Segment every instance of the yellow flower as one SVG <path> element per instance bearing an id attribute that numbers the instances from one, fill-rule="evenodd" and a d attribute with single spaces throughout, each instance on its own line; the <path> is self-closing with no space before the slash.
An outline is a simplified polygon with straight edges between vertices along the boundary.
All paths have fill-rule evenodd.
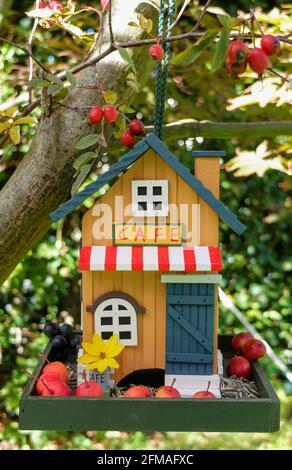
<path id="1" fill-rule="evenodd" d="M 102 339 L 100 335 L 94 332 L 92 339 L 92 343 L 83 342 L 82 346 L 86 354 L 77 359 L 79 363 L 87 364 L 86 370 L 96 369 L 102 374 L 108 367 L 113 368 L 119 368 L 119 363 L 113 358 L 118 355 L 124 349 L 124 345 L 118 344 L 118 339 L 117 335 L 112 335 L 106 343 Z"/>

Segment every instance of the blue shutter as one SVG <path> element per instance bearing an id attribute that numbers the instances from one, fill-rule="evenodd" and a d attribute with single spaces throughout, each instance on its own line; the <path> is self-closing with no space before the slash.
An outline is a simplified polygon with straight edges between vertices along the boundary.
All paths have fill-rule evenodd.
<path id="1" fill-rule="evenodd" d="M 166 340 L 166 374 L 205 375 L 212 374 L 213 366 L 214 314 L 214 284 L 167 284 L 167 303 L 166 311 L 167 315 Z"/>

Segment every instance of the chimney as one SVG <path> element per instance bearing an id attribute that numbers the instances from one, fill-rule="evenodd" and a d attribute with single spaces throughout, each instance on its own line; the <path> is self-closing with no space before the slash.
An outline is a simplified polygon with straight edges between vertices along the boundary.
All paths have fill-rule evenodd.
<path id="1" fill-rule="evenodd" d="M 222 158 L 226 155 L 224 151 L 193 151 L 192 155 L 193 155 L 195 160 L 194 165 L 194 174 L 204 185 L 208 189 L 213 193 L 215 197 L 219 199 L 220 193 L 220 158 Z"/>

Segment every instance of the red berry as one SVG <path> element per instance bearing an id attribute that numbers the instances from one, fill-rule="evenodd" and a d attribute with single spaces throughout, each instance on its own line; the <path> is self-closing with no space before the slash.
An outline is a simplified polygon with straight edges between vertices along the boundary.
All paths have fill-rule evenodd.
<path id="1" fill-rule="evenodd" d="M 164 56 L 164 50 L 161 45 L 157 43 L 158 44 L 154 44 L 150 47 L 149 52 L 153 59 L 153 60 L 158 61 L 162 60 Z"/>
<path id="2" fill-rule="evenodd" d="M 63 6 L 58 0 L 51 0 L 53 1 L 49 2 L 48 7 L 49 8 L 54 11 L 60 10 L 64 7 Z"/>
<path id="3" fill-rule="evenodd" d="M 135 119 L 131 121 L 128 127 L 129 131 L 134 135 L 136 136 L 141 135 L 145 135 L 145 131 L 144 127 L 142 123 L 139 119 Z"/>
<path id="4" fill-rule="evenodd" d="M 279 38 L 276 37 L 270 34 L 268 35 L 263 35 L 261 41 L 261 47 L 264 52 L 268 55 L 270 56 L 275 55 L 279 55 L 281 48 L 281 44 Z"/>
<path id="5" fill-rule="evenodd" d="M 39 7 L 40 9 L 47 8 L 47 4 L 44 2 L 40 2 Z"/>
<path id="6" fill-rule="evenodd" d="M 249 54 L 248 58 L 248 62 L 251 69 L 258 74 L 261 75 L 270 65 L 269 59 L 267 55 L 262 49 L 258 48 L 254 48 Z"/>
<path id="7" fill-rule="evenodd" d="M 125 146 L 129 148 L 133 147 L 133 146 L 135 143 L 135 138 L 132 133 L 128 130 L 127 130 L 123 132 L 121 138 L 121 143 Z"/>
<path id="8" fill-rule="evenodd" d="M 91 124 L 98 124 L 102 121 L 104 114 L 104 113 L 100 105 L 98 105 L 96 106 L 91 108 L 90 112 L 88 114 L 88 118 Z"/>
<path id="9" fill-rule="evenodd" d="M 109 122 L 112 123 L 116 122 L 118 118 L 118 112 L 115 106 L 111 105 L 108 105 L 104 107 L 103 111 L 105 119 Z"/>
<path id="10" fill-rule="evenodd" d="M 265 356 L 266 352 L 266 348 L 264 344 L 261 340 L 255 339 L 249 339 L 248 341 L 244 343 L 243 348 L 243 353 L 244 357 L 250 361 L 255 361 Z"/>
<path id="11" fill-rule="evenodd" d="M 244 72 L 245 72 L 247 64 L 247 58 L 244 62 L 238 63 L 234 62 L 233 64 L 229 58 L 228 58 L 226 62 L 226 68 L 229 73 L 233 76 L 236 77 L 240 74 Z"/>
<path id="12" fill-rule="evenodd" d="M 239 356 L 234 356 L 229 362 L 227 368 L 227 372 L 228 376 L 230 376 L 234 375 L 239 378 L 249 378 L 251 371 L 251 366 L 249 362 L 245 357 Z"/>
<path id="13" fill-rule="evenodd" d="M 105 10 L 109 10 L 109 0 L 100 0 L 101 5 L 104 11 Z"/>
<path id="14" fill-rule="evenodd" d="M 237 39 L 231 42 L 228 49 L 228 57 L 230 60 L 232 64 L 237 63 L 246 62 L 246 61 L 249 51 L 248 45 Z"/>

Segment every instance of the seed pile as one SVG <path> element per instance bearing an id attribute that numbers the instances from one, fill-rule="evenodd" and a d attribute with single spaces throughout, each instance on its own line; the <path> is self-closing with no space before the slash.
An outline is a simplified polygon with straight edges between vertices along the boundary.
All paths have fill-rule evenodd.
<path id="1" fill-rule="evenodd" d="M 220 391 L 223 398 L 260 398 L 260 395 L 256 386 L 254 382 L 244 379 L 240 379 L 235 376 L 232 376 L 228 378 L 222 378 L 220 384 Z"/>

